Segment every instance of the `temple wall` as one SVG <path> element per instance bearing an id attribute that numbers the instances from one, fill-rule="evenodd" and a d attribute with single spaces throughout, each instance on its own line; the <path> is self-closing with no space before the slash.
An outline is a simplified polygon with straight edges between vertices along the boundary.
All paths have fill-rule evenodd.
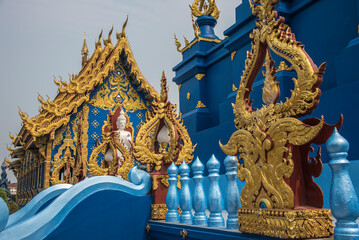
<path id="1" fill-rule="evenodd" d="M 224 32 L 226 38 L 217 44 L 204 42 L 197 43 L 183 53 L 183 60 L 172 69 L 177 73 L 173 81 L 180 85 L 180 109 L 182 113 L 182 117 L 194 144 L 198 143 L 194 155 L 207 160 L 213 153 L 220 159 L 224 159 L 224 154 L 219 147 L 218 142 L 226 143 L 232 133 L 236 130 L 233 123 L 234 115 L 230 104 L 235 102 L 236 91 L 232 91 L 232 87 L 238 87 L 246 56 L 246 51 L 250 50 L 250 43 L 249 34 L 255 26 L 255 20 L 247 0 L 236 8 L 236 23 Z M 326 122 L 333 124 L 337 122 L 342 112 L 344 116 L 344 122 L 340 133 L 354 146 L 359 144 L 357 138 L 359 130 L 356 126 L 356 120 L 359 116 L 358 105 L 356 98 L 356 90 L 359 84 L 357 75 L 356 66 L 359 61 L 359 45 L 354 43 L 358 33 L 358 4 L 357 0 L 341 1 L 328 0 L 318 1 L 313 0 L 301 1 L 281 1 L 278 5 L 277 10 L 280 16 L 284 16 L 287 23 L 295 34 L 297 40 L 304 43 L 305 49 L 317 66 L 327 61 L 327 66 L 321 86 L 322 94 L 319 105 L 312 114 L 303 118 L 324 116 Z M 293 85 L 291 79 L 296 76 L 290 72 L 281 72 L 277 74 L 278 80 L 281 84 L 281 96 L 280 100 L 285 101 L 284 97 L 290 95 L 290 90 Z M 253 106 L 260 108 L 262 104 L 261 94 L 263 76 L 260 72 L 253 85 L 253 91 L 250 98 L 254 100 Z M 349 153 L 352 159 L 359 159 L 359 149 L 352 147 Z M 323 147 L 322 162 L 327 163 L 329 159 Z M 203 102 L 206 108 L 195 108 L 199 99 Z M 198 73 L 206 74 L 200 81 L 195 78 Z M 274 56 L 277 66 L 283 60 Z M 188 101 L 187 97 L 189 92 L 191 96 Z"/>

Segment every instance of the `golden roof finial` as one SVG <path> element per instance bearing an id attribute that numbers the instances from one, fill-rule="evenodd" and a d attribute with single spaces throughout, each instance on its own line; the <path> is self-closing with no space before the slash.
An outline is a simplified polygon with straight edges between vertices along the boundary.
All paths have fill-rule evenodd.
<path id="1" fill-rule="evenodd" d="M 113 24 L 112 27 L 108 34 L 108 38 L 106 41 L 104 38 L 104 42 L 105 46 L 109 45 L 110 43 L 112 46 L 112 41 L 111 37 L 113 30 L 114 26 L 113 28 Z"/>
<path id="2" fill-rule="evenodd" d="M 192 7 L 190 4 L 190 8 L 193 16 L 197 17 L 197 18 L 204 15 L 208 15 L 213 17 L 218 20 L 220 12 L 217 7 L 215 1 L 216 0 L 194 0 Z"/>
<path id="3" fill-rule="evenodd" d="M 181 45 L 181 44 L 178 40 L 176 36 L 176 34 L 174 34 L 175 42 L 176 48 L 177 46 L 177 51 L 182 53 L 184 51 L 180 49 Z"/>
<path id="4" fill-rule="evenodd" d="M 84 39 L 83 46 L 81 51 L 82 57 L 82 66 L 84 66 L 86 64 L 87 60 L 87 59 L 89 52 L 86 41 L 86 37 L 84 33 Z"/>
<path id="5" fill-rule="evenodd" d="M 120 38 L 124 38 L 126 37 L 125 30 L 126 27 L 128 22 L 128 14 L 127 17 L 124 23 L 123 22 L 122 31 L 121 33 L 116 33 L 116 36 L 119 41 Z"/>
<path id="6" fill-rule="evenodd" d="M 168 91 L 167 82 L 164 71 L 162 72 L 161 85 L 160 101 L 163 102 L 167 102 L 168 96 Z"/>
<path id="7" fill-rule="evenodd" d="M 99 47 L 101 47 L 101 41 L 103 30 L 104 29 L 102 29 L 99 35 L 98 40 L 95 44 L 96 48 Z"/>

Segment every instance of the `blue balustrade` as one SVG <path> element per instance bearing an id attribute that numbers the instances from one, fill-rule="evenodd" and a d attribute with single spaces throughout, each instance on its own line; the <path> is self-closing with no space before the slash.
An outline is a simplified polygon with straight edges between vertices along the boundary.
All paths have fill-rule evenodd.
<path id="1" fill-rule="evenodd" d="M 180 223 L 188 224 L 192 224 L 193 221 L 193 217 L 191 212 L 192 208 L 192 200 L 189 185 L 190 178 L 189 177 L 190 169 L 188 165 L 187 165 L 184 160 L 183 162 L 179 168 L 180 179 L 181 183 L 180 200 L 180 207 L 182 211 L 180 218 Z"/>
<path id="2" fill-rule="evenodd" d="M 227 156 L 224 161 L 225 169 L 226 167 L 227 187 L 227 194 L 225 200 L 226 209 L 228 213 L 227 224 L 227 229 L 238 229 L 238 210 L 240 206 L 240 201 L 239 192 L 236 179 L 238 178 L 237 173 L 237 164 L 236 157 L 234 156 Z"/>
<path id="3" fill-rule="evenodd" d="M 208 208 L 210 212 L 210 215 L 208 221 L 208 226 L 211 227 L 224 227 L 224 220 L 222 214 L 222 210 L 224 209 L 223 205 L 224 205 L 222 193 L 219 186 L 219 179 L 220 163 L 213 154 L 210 159 L 207 163 L 207 168 L 209 173 L 208 177 L 210 180 L 210 184 L 208 198 Z"/>
<path id="4" fill-rule="evenodd" d="M 172 161 L 172 163 L 168 169 L 168 173 L 169 177 L 168 182 L 169 180 L 169 185 L 166 199 L 166 203 L 168 210 L 167 214 L 166 215 L 166 222 L 179 222 L 179 216 L 177 208 L 178 208 L 179 204 L 178 192 L 177 187 L 177 183 L 178 179 L 177 178 L 178 170 L 174 163 Z"/>
<path id="5" fill-rule="evenodd" d="M 329 165 L 332 170 L 332 180 L 330 194 L 330 204 L 332 213 L 337 221 L 334 230 L 334 235 L 336 240 L 347 239 L 359 239 L 359 229 L 356 221 L 359 216 L 359 205 L 358 198 L 352 183 L 348 170 L 350 163 L 347 159 L 349 144 L 338 132 L 335 128 L 333 135 L 327 140 L 326 147 L 331 159 Z"/>
<path id="6" fill-rule="evenodd" d="M 205 211 L 207 208 L 207 201 L 204 189 L 203 182 L 204 177 L 203 176 L 204 166 L 202 162 L 198 159 L 198 156 L 192 165 L 193 178 L 194 182 L 193 203 L 193 208 L 195 212 L 193 219 L 193 225 L 207 225 L 207 217 Z"/>
<path id="7" fill-rule="evenodd" d="M 221 186 L 226 188 L 227 193 L 224 201 L 219 182 L 220 178 L 219 172 L 220 170 L 220 163 L 213 154 L 207 163 L 209 186 L 207 194 L 206 193 L 204 185 L 206 179 L 203 175 L 205 167 L 198 157 L 192 164 L 193 180 L 193 188 L 191 192 L 190 187 L 190 180 L 189 176 L 191 168 L 183 161 L 179 169 L 181 185 L 181 190 L 178 197 L 177 182 L 177 167 L 173 164 L 168 168 L 169 180 L 169 187 L 166 202 L 168 210 L 166 217 L 166 222 L 179 222 L 183 224 L 204 225 L 208 225 L 208 227 L 225 227 L 225 222 L 222 213 L 225 205 L 228 213 L 227 226 L 228 229 L 238 229 L 238 211 L 240 204 L 239 190 L 237 184 L 237 164 L 236 157 L 231 156 L 227 156 L 224 162 L 226 170 L 226 183 Z M 178 217 L 177 207 L 179 202 L 182 213 L 180 217 Z M 209 218 L 207 218 L 206 212 L 207 208 L 209 211 Z M 192 216 L 192 207 L 194 211 L 194 216 Z"/>

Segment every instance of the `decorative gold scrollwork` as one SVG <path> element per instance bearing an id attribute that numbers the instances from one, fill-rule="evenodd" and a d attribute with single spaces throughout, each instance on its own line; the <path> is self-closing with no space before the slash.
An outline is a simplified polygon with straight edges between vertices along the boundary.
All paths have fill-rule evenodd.
<path id="1" fill-rule="evenodd" d="M 209 15 L 217 19 L 219 18 L 219 13 L 220 13 L 216 5 L 215 0 L 195 0 L 192 5 L 190 7 L 192 11 L 192 15 L 196 17 L 199 17 L 203 15 Z"/>
<path id="2" fill-rule="evenodd" d="M 173 162 L 178 165 L 184 160 L 188 163 L 192 161 L 193 155 L 194 147 L 185 127 L 175 112 L 176 110 L 174 105 L 167 101 L 167 96 L 168 92 L 166 79 L 163 72 L 161 83 L 161 90 L 160 101 L 153 101 L 151 110 L 146 112 L 146 121 L 140 125 L 133 148 L 136 160 L 143 164 L 152 164 L 157 172 L 161 169 L 163 163 L 167 164 Z M 168 132 L 164 134 L 161 134 L 169 141 L 160 143 L 158 137 L 161 131 Z"/>
<path id="3" fill-rule="evenodd" d="M 233 106 L 235 117 L 235 125 L 238 130 L 233 133 L 226 145 L 219 144 L 223 151 L 228 155 L 234 156 L 239 154 L 244 163 L 238 165 L 238 175 L 241 181 L 246 181 L 241 194 L 241 202 L 243 207 L 259 208 L 261 204 L 274 208 L 288 209 L 294 208 L 294 194 L 290 186 L 284 180 L 290 178 L 294 170 L 293 157 L 298 155 L 295 149 L 312 141 L 322 129 L 324 123 L 323 119 L 312 124 L 308 124 L 296 119 L 312 112 L 319 102 L 320 92 L 318 87 L 321 82 L 325 67 L 325 63 L 318 68 L 304 50 L 304 46 L 296 40 L 289 26 L 285 25 L 283 17 L 278 18 L 273 6 L 280 0 L 249 0 L 253 14 L 259 18 L 256 22 L 257 26 L 249 36 L 253 39 L 251 51 L 247 52 L 247 58 L 245 62 L 245 67 L 237 93 L 236 102 Z M 275 64 L 270 54 L 270 50 L 289 62 L 297 74 L 297 78 L 293 78 L 294 88 L 291 92 L 291 96 L 284 102 L 277 103 L 279 96 L 279 89 L 275 74 L 276 70 Z M 263 74 L 265 78 L 263 90 L 263 97 L 264 105 L 259 109 L 254 110 L 250 96 L 253 82 L 261 69 L 264 62 L 264 69 Z"/>
<path id="4" fill-rule="evenodd" d="M 61 183 L 70 183 L 73 174 L 73 170 L 75 161 L 74 162 L 74 157 L 76 154 L 76 148 L 73 141 L 70 130 L 70 126 L 67 126 L 66 130 L 66 134 L 62 145 L 58 150 L 57 154 L 55 154 L 54 159 L 54 169 L 52 173 L 50 178 L 51 182 L 53 185 Z"/>

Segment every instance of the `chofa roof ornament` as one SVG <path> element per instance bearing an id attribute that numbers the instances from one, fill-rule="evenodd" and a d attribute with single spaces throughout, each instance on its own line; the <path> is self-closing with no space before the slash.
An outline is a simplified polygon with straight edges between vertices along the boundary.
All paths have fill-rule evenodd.
<path id="1" fill-rule="evenodd" d="M 241 201 L 242 207 L 239 211 L 239 231 L 284 238 L 300 238 L 329 237 L 333 232 L 333 226 L 329 209 L 322 209 L 323 203 L 323 194 L 319 186 L 313 181 L 312 177 L 318 177 L 322 170 L 320 146 L 316 157 L 309 160 L 309 152 L 315 151 L 311 144 L 323 144 L 330 136 L 333 131 L 334 127 L 324 123 L 324 119 L 309 118 L 302 121 L 297 118 L 311 113 L 318 105 L 321 92 L 319 88 L 326 64 L 324 63 L 318 68 L 306 52 L 303 45 L 297 41 L 289 26 L 285 24 L 284 18 L 277 16 L 274 6 L 280 0 L 249 0 L 253 14 L 258 17 L 255 28 L 250 35 L 252 48 L 247 54 L 244 69 L 233 110 L 235 115 L 235 125 L 238 130 L 234 132 L 226 145 L 219 144 L 227 155 L 235 156 L 240 154 L 239 158 L 243 160 L 243 164 L 238 163 L 238 175 L 241 181 L 245 181 L 245 185 L 241 193 Z M 297 75 L 293 80 L 294 88 L 284 102 L 278 102 L 280 92 L 275 74 L 277 68 L 270 54 L 275 54 L 289 62 Z M 264 64 L 263 106 L 259 109 L 254 109 L 250 95 L 253 83 Z M 269 219 L 260 226 L 256 225 L 263 213 Z M 275 221 L 286 227 L 277 228 Z M 303 221 L 308 228 L 301 228 Z M 341 119 L 336 126 L 341 127 Z M 288 227 L 290 223 L 293 230 Z"/>

